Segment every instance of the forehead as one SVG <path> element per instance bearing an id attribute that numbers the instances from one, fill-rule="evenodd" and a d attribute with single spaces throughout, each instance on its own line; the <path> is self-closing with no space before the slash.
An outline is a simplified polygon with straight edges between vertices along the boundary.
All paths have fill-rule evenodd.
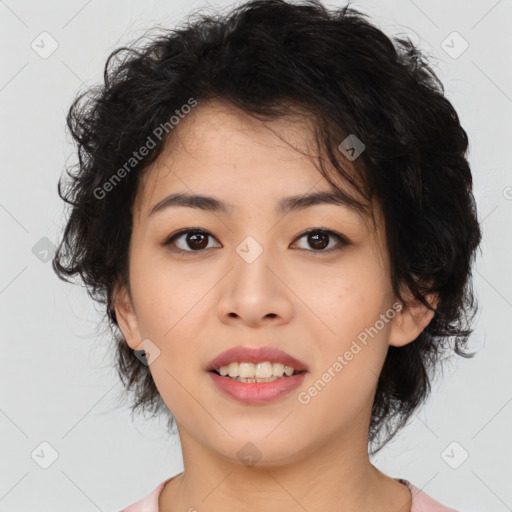
<path id="1" fill-rule="evenodd" d="M 198 146 L 194 144 L 199 138 L 202 144 L 208 141 L 212 142 L 225 135 L 228 130 L 231 135 L 243 138 L 243 134 L 252 138 L 257 134 L 257 141 L 263 145 L 275 146 L 277 142 L 276 135 L 300 146 L 311 136 L 311 115 L 298 110 L 290 110 L 289 115 L 274 118 L 270 120 L 259 119 L 253 115 L 245 112 L 226 100 L 218 99 L 202 102 L 183 118 L 177 126 L 177 130 L 173 131 L 176 136 L 169 139 L 170 145 L 175 142 L 174 147 L 190 148 Z"/>
<path id="2" fill-rule="evenodd" d="M 276 201 L 276 213 L 282 213 L 288 207 L 301 202 L 305 204 L 312 199 L 310 194 L 335 192 L 339 199 L 340 194 L 320 173 L 318 167 L 318 149 L 315 142 L 313 122 L 310 115 L 297 113 L 268 121 L 259 120 L 226 102 L 215 101 L 199 105 L 174 128 L 162 152 L 154 163 L 143 175 L 137 196 L 137 210 L 141 216 L 149 216 L 171 190 L 189 196 L 196 195 L 225 196 L 227 208 L 241 198 L 240 193 L 248 194 L 254 199 L 264 201 L 271 199 Z M 353 187 L 332 172 L 333 179 L 346 198 L 366 203 Z M 363 208 L 353 208 L 364 218 L 371 214 L 370 204 Z M 348 162 L 343 164 L 344 169 L 357 179 L 357 171 Z M 217 205 L 217 211 L 223 210 L 223 205 Z M 227 199 L 231 192 L 233 201 Z M 295 199 L 283 201 L 285 197 Z M 196 198 L 196 204 L 202 200 Z"/>
<path id="3" fill-rule="evenodd" d="M 269 167 L 271 162 L 275 162 L 272 167 L 282 166 L 287 162 L 301 162 L 294 167 L 313 169 L 312 163 L 307 161 L 314 154 L 312 126 L 309 118 L 304 115 L 294 114 L 270 120 L 260 120 L 224 101 L 210 101 L 198 106 L 180 122 L 170 135 L 162 155 L 162 160 L 178 161 L 190 168 L 194 166 L 193 159 L 199 164 L 201 160 L 211 166 L 221 166 L 227 164 L 241 172 L 253 164 L 259 166 L 259 171 L 264 172 L 262 166 Z"/>

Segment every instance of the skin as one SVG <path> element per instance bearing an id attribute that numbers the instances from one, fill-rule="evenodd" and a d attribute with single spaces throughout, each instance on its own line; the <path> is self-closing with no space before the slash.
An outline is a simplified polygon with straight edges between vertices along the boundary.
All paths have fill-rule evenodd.
<path id="1" fill-rule="evenodd" d="M 413 341 L 431 320 L 433 313 L 418 303 L 397 312 L 391 306 L 398 301 L 393 293 L 381 211 L 375 204 L 376 227 L 345 206 L 333 204 L 315 205 L 305 210 L 277 216 L 274 205 L 283 197 L 331 189 L 310 158 L 295 149 L 311 151 L 311 133 L 306 124 L 285 119 L 262 123 L 223 103 L 200 104 L 174 130 L 165 150 L 145 174 L 134 205 L 129 274 L 131 295 L 124 286 L 117 286 L 114 302 L 120 329 L 131 349 L 140 349 L 142 340 L 150 339 L 161 352 L 149 367 L 162 398 L 176 419 L 183 452 L 184 472 L 170 481 L 159 496 L 159 507 L 162 512 L 240 510 L 249 512 L 363 510 L 406 512 L 411 508 L 410 490 L 372 465 L 368 458 L 367 438 L 372 404 L 378 377 L 389 345 L 402 346 Z M 248 405 L 231 400 L 216 388 L 204 368 L 219 353 L 236 345 L 276 346 L 308 364 L 310 370 L 300 388 L 266 405 Z M 296 394 L 307 389 L 350 348 L 352 341 L 390 309 L 395 314 L 354 358 L 307 405 L 299 402 Z M 231 213 L 210 212 L 184 206 L 168 208 L 148 217 L 151 207 L 174 191 L 209 195 L 233 204 Z M 200 226 L 211 234 L 207 249 L 193 251 L 202 241 L 186 245 L 186 234 L 169 246 L 159 245 L 176 231 Z M 320 227 L 342 234 L 352 243 L 346 246 L 334 237 L 327 238 L 331 252 L 310 244 L 303 231 Z M 235 248 L 248 236 L 252 236 L 264 250 L 252 264 L 241 258 Z M 246 466 L 236 453 L 250 441 L 262 455 L 256 466 Z M 358 197 L 345 182 L 344 189 Z"/>

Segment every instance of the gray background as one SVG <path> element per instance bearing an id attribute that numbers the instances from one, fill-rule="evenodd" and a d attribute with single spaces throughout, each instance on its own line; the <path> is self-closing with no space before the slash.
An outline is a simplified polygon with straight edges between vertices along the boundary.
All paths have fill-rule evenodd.
<path id="1" fill-rule="evenodd" d="M 1 69 L 0 74 L 1 151 L 0 224 L 3 249 L 0 272 L 1 351 L 0 368 L 0 511 L 46 510 L 116 511 L 142 497 L 164 479 L 182 471 L 179 440 L 167 438 L 162 421 L 131 420 L 127 406 L 118 406 L 120 388 L 103 332 L 95 327 L 100 314 L 81 287 L 61 283 L 52 272 L 50 262 L 41 261 L 41 238 L 57 243 L 64 223 L 64 209 L 55 187 L 66 163 L 75 159 L 65 127 L 65 113 L 78 90 L 101 80 L 105 59 L 116 46 L 133 40 L 156 23 L 171 27 L 195 7 L 229 6 L 220 2 L 72 0 L 68 1 L 0 0 Z M 465 512 L 512 510 L 511 459 L 512 388 L 509 375 L 512 351 L 509 320 L 512 313 L 512 275 L 509 270 L 512 181 L 510 146 L 512 107 L 511 35 L 512 1 L 358 1 L 351 5 L 365 12 L 388 34 L 407 34 L 437 60 L 436 68 L 470 138 L 470 162 L 474 173 L 475 191 L 484 237 L 473 280 L 480 305 L 471 345 L 481 350 L 472 360 L 461 360 L 447 368 L 443 379 L 434 385 L 434 396 L 401 435 L 375 459 L 376 466 L 392 476 L 406 478 L 439 501 Z M 30 456 L 46 440 L 60 455 L 48 469 L 42 469 Z M 42 47 L 40 33 L 46 30 L 59 45 L 53 54 L 43 59 L 31 46 L 32 41 Z M 450 35 L 455 30 L 470 44 L 467 50 L 455 58 L 462 44 Z M 450 467 L 460 461 L 464 449 L 470 456 L 457 470 Z M 453 441 L 459 443 L 453 451 L 444 452 Z M 445 40 L 452 46 L 451 55 L 444 50 Z M 50 39 L 45 39 L 45 50 L 51 49 Z M 345 4 L 331 1 L 328 6 Z"/>

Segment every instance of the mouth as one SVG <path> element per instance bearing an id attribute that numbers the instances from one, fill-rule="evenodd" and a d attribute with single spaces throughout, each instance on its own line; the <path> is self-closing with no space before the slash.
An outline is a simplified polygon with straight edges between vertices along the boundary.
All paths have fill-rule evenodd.
<path id="1" fill-rule="evenodd" d="M 256 347 L 239 346 L 230 349 L 220 354 L 212 360 L 206 369 L 218 389 L 237 401 L 247 403 L 266 403 L 276 399 L 290 392 L 301 384 L 308 370 L 307 366 L 298 359 L 275 347 Z"/>

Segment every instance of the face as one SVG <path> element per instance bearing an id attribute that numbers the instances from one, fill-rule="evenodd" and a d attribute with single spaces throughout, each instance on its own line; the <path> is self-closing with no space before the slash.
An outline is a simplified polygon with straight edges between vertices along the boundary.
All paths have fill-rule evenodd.
<path id="1" fill-rule="evenodd" d="M 402 345 L 416 338 L 426 322 L 404 315 L 392 291 L 382 214 L 375 208 L 375 225 L 356 211 L 342 204 L 323 203 L 285 210 L 276 208 L 288 197 L 333 190 L 302 150 L 310 149 L 311 134 L 304 123 L 277 121 L 265 125 L 224 104 L 201 105 L 180 124 L 168 146 L 144 177 L 135 202 L 129 273 L 132 302 L 124 290 L 116 296 L 116 310 L 120 326 L 131 349 L 141 348 L 142 340 L 149 339 L 160 352 L 149 367 L 160 395 L 176 419 L 182 436 L 227 460 L 240 461 L 238 451 L 250 441 L 267 464 L 284 464 L 334 446 L 367 448 L 368 422 L 377 381 L 389 344 Z M 223 351 L 238 346 L 275 346 L 308 365 L 299 387 L 265 404 L 243 403 L 219 390 L 206 370 L 210 362 Z M 162 206 L 162 200 L 176 193 L 210 196 L 226 207 L 205 209 L 182 204 Z M 344 189 L 356 198 L 354 190 Z"/>

